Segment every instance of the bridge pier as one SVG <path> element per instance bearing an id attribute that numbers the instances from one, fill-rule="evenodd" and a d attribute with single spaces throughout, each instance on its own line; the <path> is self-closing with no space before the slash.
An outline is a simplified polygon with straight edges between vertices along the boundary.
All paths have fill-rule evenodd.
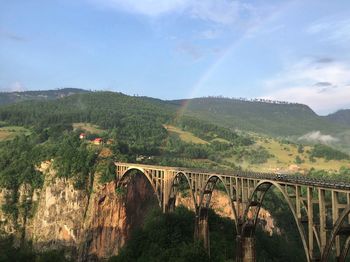
<path id="1" fill-rule="evenodd" d="M 237 235 L 236 240 L 236 262 L 255 262 L 256 260 L 256 253 L 255 238 L 253 237 L 242 237 L 239 235 Z"/>
<path id="2" fill-rule="evenodd" d="M 208 213 L 206 208 L 202 208 L 196 218 L 195 231 L 195 239 L 201 241 L 202 241 L 204 247 L 207 251 L 210 257 L 210 247 L 209 234 L 208 217 Z"/>
<path id="3" fill-rule="evenodd" d="M 163 213 L 171 213 L 175 211 L 175 206 L 176 198 L 172 197 L 173 198 L 169 198 L 168 203 L 164 203 L 163 206 Z"/>

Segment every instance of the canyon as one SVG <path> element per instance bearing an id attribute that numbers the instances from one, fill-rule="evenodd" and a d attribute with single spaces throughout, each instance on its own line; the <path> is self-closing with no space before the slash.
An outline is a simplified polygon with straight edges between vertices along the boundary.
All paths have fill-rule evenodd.
<path id="1" fill-rule="evenodd" d="M 78 261 L 99 261 L 118 254 L 120 250 L 128 240 L 135 229 L 141 226 L 148 212 L 152 209 L 158 207 L 157 199 L 147 179 L 141 175 L 132 176 L 127 184 L 117 187 L 117 180 L 103 184 L 99 183 L 99 172 L 89 176 L 89 190 L 78 190 L 74 188 L 74 181 L 58 177 L 51 161 L 45 161 L 37 168 L 44 177 L 44 184 L 42 189 L 33 189 L 27 184 L 22 184 L 17 193 L 17 215 L 0 210 L 0 233 L 7 235 L 12 235 L 15 240 L 14 244 L 18 246 L 30 241 L 36 251 L 59 250 L 64 250 L 67 257 Z M 231 212 L 229 199 L 222 191 L 214 191 L 212 207 L 220 216 L 233 218 Z M 279 232 L 270 213 L 263 209 L 260 213 L 260 223 L 265 231 L 271 235 Z M 6 206 L 11 202 L 15 193 L 11 190 L 0 189 L 0 206 Z M 190 197 L 184 192 L 179 192 L 177 198 L 176 205 L 181 205 L 193 210 Z"/>

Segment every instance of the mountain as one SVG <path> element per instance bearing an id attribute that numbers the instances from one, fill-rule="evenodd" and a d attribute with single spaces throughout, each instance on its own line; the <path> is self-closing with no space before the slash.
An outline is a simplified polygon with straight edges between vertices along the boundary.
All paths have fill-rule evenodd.
<path id="1" fill-rule="evenodd" d="M 18 102 L 30 100 L 51 100 L 68 96 L 79 93 L 86 93 L 90 91 L 74 88 L 62 88 L 64 89 L 35 91 L 12 92 L 0 92 L 0 105 L 16 103 Z"/>
<path id="2" fill-rule="evenodd" d="M 300 136 L 309 132 L 316 131 L 320 131 L 326 134 L 335 134 L 346 129 L 343 123 L 330 124 L 329 119 L 319 116 L 307 105 L 291 103 L 274 102 L 251 101 L 236 99 L 208 97 L 209 98 L 197 98 L 185 100 L 178 100 L 168 101 L 168 103 L 178 106 L 178 108 L 185 107 L 188 114 L 224 127 L 266 134 L 274 136 Z"/>
<path id="3" fill-rule="evenodd" d="M 185 116 L 191 116 L 217 125 L 235 130 L 251 131 L 257 133 L 267 134 L 271 136 L 292 137 L 297 138 L 313 131 L 319 131 L 323 134 L 335 135 L 347 133 L 350 122 L 350 110 L 341 110 L 333 114 L 326 116 L 318 116 L 309 106 L 301 104 L 271 101 L 232 99 L 217 97 L 212 97 L 165 101 L 159 99 L 148 97 L 130 96 L 115 92 L 91 92 L 81 89 L 66 88 L 55 90 L 18 92 L 6 93 L 0 93 L 0 105 L 15 103 L 31 100 L 47 101 L 70 96 L 70 99 L 62 99 L 57 103 L 40 104 L 40 106 L 25 103 L 13 108 L 8 108 L 9 111 L 13 110 L 18 111 L 20 107 L 25 107 L 20 111 L 26 115 L 33 110 L 37 112 L 31 114 L 36 116 L 45 115 L 44 111 L 41 112 L 43 106 L 49 106 L 47 112 L 52 112 L 51 107 L 57 107 L 55 110 L 67 112 L 69 110 L 80 110 L 96 111 L 95 114 L 107 111 L 120 111 L 121 107 L 124 109 L 136 111 L 140 109 L 145 105 L 148 109 L 141 112 L 147 112 L 152 114 L 156 111 L 161 112 L 165 110 L 168 113 L 174 114 L 178 111 L 183 111 Z M 113 108 L 116 104 L 119 108 Z M 7 110 L 3 108 L 2 112 Z"/>
<path id="4" fill-rule="evenodd" d="M 328 116 L 324 117 L 331 121 L 335 123 L 341 123 L 339 124 L 349 125 L 350 127 L 350 109 L 342 109 L 344 110 L 340 110 L 332 114 L 326 115 Z"/>

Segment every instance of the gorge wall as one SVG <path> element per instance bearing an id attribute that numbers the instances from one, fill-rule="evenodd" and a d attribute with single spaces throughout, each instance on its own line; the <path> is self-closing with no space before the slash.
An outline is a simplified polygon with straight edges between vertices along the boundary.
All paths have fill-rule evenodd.
<path id="1" fill-rule="evenodd" d="M 18 202 L 17 206 L 19 211 L 17 216 L 0 210 L 0 232 L 7 235 L 13 235 L 15 239 L 15 245 L 19 245 L 24 241 L 31 241 L 35 250 L 42 251 L 56 249 L 64 249 L 68 257 L 82 261 L 95 261 L 115 255 L 126 242 L 133 229 L 141 225 L 143 220 L 149 209 L 159 205 L 146 178 L 142 176 L 134 176 L 129 182 L 122 193 L 116 192 L 116 183 L 112 182 L 101 185 L 97 174 L 92 178 L 90 192 L 74 189 L 73 182 L 62 178 L 57 178 L 50 162 L 44 162 L 39 169 L 45 177 L 43 188 L 39 190 L 33 190 L 27 185 L 22 186 L 18 191 Z M 14 193 L 10 190 L 0 189 L 0 206 L 8 204 Z M 22 206 L 29 206 L 28 210 L 24 211 Z"/>
<path id="2" fill-rule="evenodd" d="M 129 182 L 117 189 L 115 181 L 104 184 L 99 184 L 99 174 L 90 177 L 90 190 L 76 190 L 73 185 L 73 181 L 57 177 L 51 161 L 41 163 L 39 169 L 45 178 L 43 188 L 34 190 L 28 185 L 22 185 L 19 189 L 17 195 L 18 200 L 17 205 L 18 213 L 14 214 L 0 209 L 0 233 L 14 236 L 16 245 L 29 241 L 33 244 L 34 249 L 41 251 L 56 249 L 64 249 L 66 256 L 81 261 L 96 261 L 116 255 L 129 238 L 133 230 L 142 224 L 146 215 L 150 209 L 158 206 L 157 199 L 147 179 L 143 176 L 131 176 Z M 232 217 L 229 205 L 229 200 L 221 191 L 214 191 L 212 206 L 220 216 Z M 273 219 L 267 211 L 263 210 L 260 215 L 266 231 L 271 233 L 275 230 Z M 16 192 L 0 188 L 0 206 L 7 206 Z M 191 199 L 180 194 L 177 201 L 177 205 L 183 205 L 193 210 Z"/>

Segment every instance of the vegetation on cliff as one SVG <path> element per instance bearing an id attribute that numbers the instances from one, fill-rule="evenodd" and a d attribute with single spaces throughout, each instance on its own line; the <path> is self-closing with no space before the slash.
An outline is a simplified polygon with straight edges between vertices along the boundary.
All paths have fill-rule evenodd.
<path id="1" fill-rule="evenodd" d="M 14 241 L 12 237 L 0 238 L 0 262 L 14 262 L 12 261 L 21 262 L 70 262 L 64 255 L 64 250 L 53 250 L 40 252 L 35 252 L 32 247 L 30 243 L 26 243 L 18 247 L 14 247 Z"/>

